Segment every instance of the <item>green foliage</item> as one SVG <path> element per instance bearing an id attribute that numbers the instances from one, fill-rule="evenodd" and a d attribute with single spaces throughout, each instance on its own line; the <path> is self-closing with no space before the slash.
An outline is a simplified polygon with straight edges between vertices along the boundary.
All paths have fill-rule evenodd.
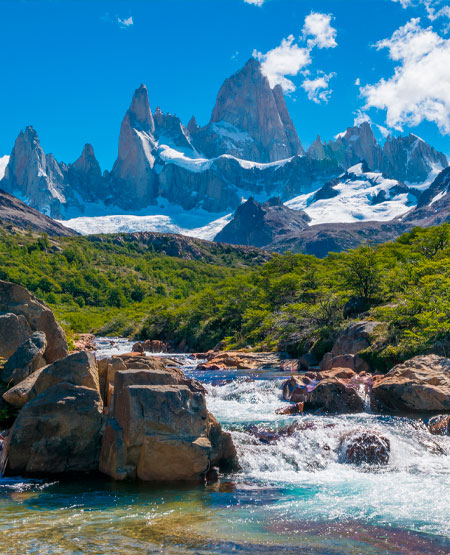
<path id="1" fill-rule="evenodd" d="M 345 326 L 344 307 L 350 298 L 360 298 L 367 309 L 366 317 L 383 322 L 376 343 L 363 354 L 376 369 L 385 370 L 395 363 L 419 353 L 429 352 L 450 355 L 450 223 L 433 228 L 414 229 L 394 242 L 375 247 L 364 245 L 347 253 L 333 254 L 322 260 L 302 254 L 277 254 L 264 264 L 258 254 L 226 247 L 199 245 L 195 260 L 170 257 L 127 236 L 78 237 L 53 240 L 35 237 L 31 234 L 17 236 L 0 232 L 0 277 L 23 284 L 50 305 L 68 332 L 93 332 L 164 340 L 186 345 L 193 350 L 207 350 L 219 343 L 227 348 L 283 349 L 296 357 L 309 350 L 319 357 L 330 348 L 338 332 Z"/>

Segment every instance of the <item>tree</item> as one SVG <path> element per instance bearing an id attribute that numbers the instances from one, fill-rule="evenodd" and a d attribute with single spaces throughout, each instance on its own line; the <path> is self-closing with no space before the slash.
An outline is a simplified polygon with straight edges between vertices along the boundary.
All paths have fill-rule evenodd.
<path id="1" fill-rule="evenodd" d="M 347 286 L 352 289 L 355 295 L 367 301 L 371 300 L 380 287 L 381 269 L 376 248 L 368 245 L 363 245 L 345 255 L 344 262 L 345 266 L 344 271 L 344 280 Z"/>

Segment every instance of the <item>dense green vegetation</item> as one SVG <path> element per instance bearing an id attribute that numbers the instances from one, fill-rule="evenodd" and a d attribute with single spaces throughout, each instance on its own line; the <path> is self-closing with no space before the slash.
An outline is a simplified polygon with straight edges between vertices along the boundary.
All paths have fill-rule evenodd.
<path id="1" fill-rule="evenodd" d="M 156 251 L 153 245 L 137 240 L 132 236 L 81 237 L 50 239 L 45 235 L 36 236 L 30 233 L 11 234 L 4 230 L 0 234 L 0 279 L 16 282 L 24 286 L 49 305 L 55 312 L 67 330 L 77 332 L 91 331 L 103 334 L 118 334 L 131 335 L 137 332 L 145 318 L 162 304 L 182 301 L 208 284 L 212 285 L 243 271 L 247 266 L 255 263 L 255 252 L 204 244 L 196 242 L 187 254 L 190 259 L 171 257 Z"/>
<path id="2" fill-rule="evenodd" d="M 333 254 L 322 260 L 308 255 L 275 255 L 266 264 L 256 252 L 201 244 L 194 260 L 170 257 L 148 245 L 127 236 L 81 237 L 50 240 L 45 236 L 0 234 L 0 278 L 21 283 L 50 305 L 67 328 L 76 332 L 89 331 L 105 334 L 123 334 L 187 344 L 193 350 L 207 350 L 222 341 L 225 348 L 283 349 L 295 356 L 307 351 L 315 352 L 318 356 L 329 349 L 335 336 L 349 318 L 371 318 L 383 323 L 377 329 L 377 341 L 365 354 L 378 369 L 388 368 L 394 363 L 419 353 L 432 352 L 449 355 L 450 343 L 450 224 L 434 228 L 413 230 L 394 242 L 374 247 L 364 245 L 348 253 Z"/>
<path id="3" fill-rule="evenodd" d="M 310 256 L 286 254 L 274 256 L 272 260 L 238 278 L 232 277 L 213 287 L 208 287 L 181 302 L 174 303 L 150 316 L 142 331 L 144 337 L 179 340 L 185 336 L 189 345 L 206 350 L 222 339 L 228 348 L 254 347 L 266 350 L 278 349 L 285 350 L 296 356 L 310 350 L 320 356 L 330 348 L 336 335 L 349 318 L 365 317 L 380 321 L 376 344 L 364 355 L 371 359 L 373 366 L 381 370 L 418 353 L 433 351 L 442 354 L 449 355 L 450 342 L 450 224 L 445 224 L 436 228 L 412 230 L 394 242 L 375 247 L 362 246 L 348 253 L 333 254 L 322 260 Z"/>

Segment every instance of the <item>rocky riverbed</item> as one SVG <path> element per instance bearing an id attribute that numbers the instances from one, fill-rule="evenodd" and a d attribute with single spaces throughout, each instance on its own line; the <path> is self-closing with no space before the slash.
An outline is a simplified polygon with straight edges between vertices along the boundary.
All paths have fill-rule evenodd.
<path id="1" fill-rule="evenodd" d="M 13 321 L 18 334 L 1 335 L 5 355 L 3 407 L 9 407 L 10 422 L 1 435 L 4 476 L 0 480 L 0 530 L 3 553 L 45 552 L 82 553 L 214 552 L 401 553 L 449 553 L 450 547 L 448 516 L 450 512 L 449 360 L 433 355 L 417 357 L 381 375 L 362 365 L 361 351 L 370 343 L 370 323 L 350 324 L 329 354 L 319 361 L 308 355 L 296 361 L 273 353 L 208 353 L 204 354 L 131 352 L 134 344 L 122 338 L 86 338 L 90 349 L 68 355 L 64 350 L 64 338 L 51 313 L 24 290 L 14 291 L 12 303 L 3 295 L 3 321 Z M 61 355 L 52 360 L 52 336 L 59 341 Z"/>

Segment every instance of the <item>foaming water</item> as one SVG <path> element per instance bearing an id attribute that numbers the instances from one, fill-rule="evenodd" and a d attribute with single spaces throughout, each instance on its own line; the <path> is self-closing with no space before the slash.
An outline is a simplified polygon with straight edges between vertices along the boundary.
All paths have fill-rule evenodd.
<path id="1" fill-rule="evenodd" d="M 201 380 L 206 385 L 208 407 L 232 435 L 239 454 L 241 470 L 233 476 L 223 477 L 220 483 L 206 486 L 178 486 L 162 488 L 140 483 L 116 483 L 103 478 L 58 482 L 0 477 L 0 552 L 7 554 L 40 553 L 57 554 L 230 553 L 387 554 L 450 553 L 450 438 L 431 436 L 421 420 L 370 414 L 327 416 L 304 415 L 289 417 L 277 415 L 275 411 L 285 405 L 281 396 L 282 375 L 278 373 L 233 371 L 200 372 L 196 370 L 197 361 L 185 354 L 164 356 L 177 357 L 187 376 Z M 386 466 L 354 466 L 344 462 L 341 444 L 342 438 L 356 430 L 372 431 L 390 442 L 390 460 Z M 98 357 L 131 351 L 132 342 L 118 338 L 98 340 Z"/>
<path id="2" fill-rule="evenodd" d="M 275 414 L 275 410 L 283 405 L 280 386 L 283 380 L 238 380 L 222 386 L 209 386 L 208 405 L 218 419 L 230 428 L 237 447 L 242 468 L 241 477 L 260 485 L 283 488 L 283 494 L 269 509 L 278 518 L 292 520 L 359 520 L 376 525 L 403 526 L 410 529 L 450 536 L 450 438 L 431 436 L 422 421 L 408 418 L 382 416 L 365 413 L 354 415 L 322 416 L 305 415 L 286 418 Z M 391 450 L 389 464 L 379 467 L 357 466 L 345 463 L 340 446 L 343 437 L 356 430 L 373 432 L 389 440 Z M 264 432 L 273 433 L 268 442 Z"/>

